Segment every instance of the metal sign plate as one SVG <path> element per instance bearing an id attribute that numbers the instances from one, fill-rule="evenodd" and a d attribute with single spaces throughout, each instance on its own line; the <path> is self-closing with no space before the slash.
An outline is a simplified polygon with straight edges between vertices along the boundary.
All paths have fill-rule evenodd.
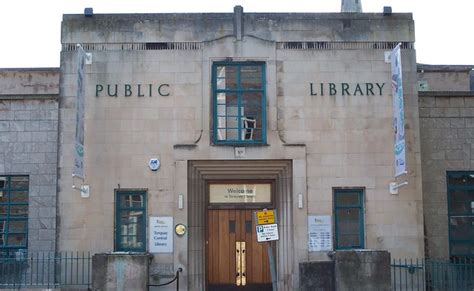
<path id="1" fill-rule="evenodd" d="M 257 224 L 259 225 L 274 224 L 275 222 L 275 214 L 274 210 L 265 210 L 261 211 L 257 211 L 256 213 L 257 217 Z"/>
<path id="2" fill-rule="evenodd" d="M 279 240 L 278 228 L 278 224 L 267 224 L 265 225 L 258 225 L 256 226 L 257 240 L 259 242 L 263 242 Z"/>

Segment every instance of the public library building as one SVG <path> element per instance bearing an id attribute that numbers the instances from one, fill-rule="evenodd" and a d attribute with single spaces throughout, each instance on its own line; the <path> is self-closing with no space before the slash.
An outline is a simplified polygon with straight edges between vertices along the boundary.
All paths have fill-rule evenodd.
<path id="1" fill-rule="evenodd" d="M 44 94 L 29 106 L 41 108 L 43 103 L 52 103 L 53 117 L 38 114 L 58 127 L 56 140 L 51 132 L 50 146 L 57 146 L 57 160 L 53 159 L 49 178 L 54 192 L 51 225 L 42 226 L 26 220 L 42 221 L 44 212 L 32 211 L 46 187 L 25 167 L 16 166 L 19 161 L 6 162 L 2 170 L 6 196 L 28 191 L 28 178 L 30 187 L 29 199 L 20 195 L 17 202 L 3 198 L 4 205 L 30 207 L 21 232 L 3 231 L 3 236 L 38 234 L 38 239 L 23 240 L 17 250 L 42 240 L 50 243 L 34 248 L 55 251 L 127 252 L 150 253 L 153 257 L 150 276 L 183 267 L 183 287 L 192 290 L 218 290 L 231 286 L 266 289 L 272 286 L 269 254 L 273 257 L 278 286 L 282 290 L 296 290 L 300 284 L 299 263 L 330 260 L 331 251 L 354 249 L 388 250 L 393 258 L 423 258 L 428 251 L 425 244 L 423 200 L 422 173 L 422 139 L 420 133 L 419 78 L 414 47 L 414 23 L 411 14 L 331 13 L 244 13 L 242 7 L 236 6 L 233 13 L 119 14 L 64 15 L 61 28 L 61 65 L 59 70 L 43 73 L 59 85 L 46 88 Z M 395 178 L 392 80 L 391 65 L 388 54 L 400 43 L 403 84 L 406 172 Z M 267 243 L 257 242 L 259 220 L 254 213 L 262 209 L 273 210 L 278 239 Z M 445 258 L 457 252 L 473 255 L 472 237 L 466 248 L 438 252 Z M 6 99 L 7 91 L 3 90 L 5 109 L 21 111 L 31 110 L 12 105 L 19 99 Z M 13 211 L 2 222 L 13 228 Z M 472 192 L 466 192 L 466 205 L 471 205 Z M 77 155 L 78 130 L 83 145 Z M 455 240 L 440 233 L 441 238 L 454 245 Z M 26 112 L 14 112 L 10 123 Z M 394 182 L 401 187 L 391 191 L 389 185 Z M 84 103 L 77 105 L 77 97 L 82 94 Z M 77 110 L 83 106 L 83 119 Z M 38 134 L 30 133 L 30 142 Z M 22 104 L 30 104 L 26 96 Z"/>

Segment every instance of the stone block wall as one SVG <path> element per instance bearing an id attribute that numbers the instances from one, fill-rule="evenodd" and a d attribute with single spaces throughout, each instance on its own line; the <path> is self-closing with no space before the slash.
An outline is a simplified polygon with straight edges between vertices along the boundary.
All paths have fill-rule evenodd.
<path id="1" fill-rule="evenodd" d="M 0 70 L 0 84 L 2 88 L 0 92 L 0 175 L 29 175 L 28 246 L 28 251 L 54 251 L 56 234 L 56 192 L 58 121 L 58 105 L 57 101 L 59 80 L 59 74 L 57 69 L 19 69 L 13 70 Z"/>
<path id="2" fill-rule="evenodd" d="M 447 194 L 446 171 L 472 170 L 474 165 L 474 92 L 455 92 L 448 96 L 437 96 L 431 92 L 420 94 L 420 121 L 422 165 L 423 196 L 426 243 L 426 254 L 431 258 L 447 259 L 449 255 Z"/>
<path id="3" fill-rule="evenodd" d="M 92 290 L 116 290 L 120 291 L 127 290 L 149 290 L 148 285 L 148 273 L 150 256 L 146 254 L 95 254 L 92 259 Z"/>
<path id="4" fill-rule="evenodd" d="M 384 251 L 337 251 L 334 256 L 335 266 L 335 273 L 336 289 L 341 291 L 346 290 L 371 290 L 376 291 L 391 290 L 390 252 Z"/>

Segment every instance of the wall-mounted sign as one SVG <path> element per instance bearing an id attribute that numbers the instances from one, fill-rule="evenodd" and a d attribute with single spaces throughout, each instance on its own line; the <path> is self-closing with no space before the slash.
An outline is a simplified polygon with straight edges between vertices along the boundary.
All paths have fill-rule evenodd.
<path id="1" fill-rule="evenodd" d="M 150 169 L 153 171 L 159 170 L 158 169 L 160 166 L 160 161 L 158 159 L 154 158 L 150 159 L 148 164 Z"/>
<path id="2" fill-rule="evenodd" d="M 332 230 L 331 215 L 308 215 L 308 252 L 325 251 L 330 251 L 333 249 L 332 240 Z"/>
<path id="3" fill-rule="evenodd" d="M 342 96 L 373 96 L 377 95 L 382 96 L 385 83 L 346 83 L 320 83 L 318 84 L 310 83 L 310 96 L 335 96 L 337 95 Z"/>
<path id="4" fill-rule="evenodd" d="M 259 242 L 263 242 L 279 240 L 278 229 L 278 225 L 276 224 L 268 224 L 264 225 L 258 225 L 256 226 L 257 240 Z"/>
<path id="5" fill-rule="evenodd" d="M 100 97 L 104 96 L 113 97 L 130 97 L 132 96 L 139 97 L 170 96 L 169 84 L 120 84 L 95 84 L 95 97 Z"/>
<path id="6" fill-rule="evenodd" d="M 257 219 L 257 223 L 258 225 L 269 224 L 274 224 L 275 222 L 275 212 L 272 208 L 271 210 L 267 210 L 257 211 L 256 213 Z"/>
<path id="7" fill-rule="evenodd" d="M 271 203 L 271 183 L 265 184 L 211 184 L 209 189 L 209 193 L 210 203 Z"/>
<path id="8" fill-rule="evenodd" d="M 173 223 L 173 217 L 150 217 L 149 224 L 149 253 L 173 253 L 173 232 L 174 228 Z"/>

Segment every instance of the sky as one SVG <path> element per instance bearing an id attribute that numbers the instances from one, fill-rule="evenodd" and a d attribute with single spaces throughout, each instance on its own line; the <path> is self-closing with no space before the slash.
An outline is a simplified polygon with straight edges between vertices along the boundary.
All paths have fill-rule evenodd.
<path id="1" fill-rule="evenodd" d="M 301 12 L 312 13 L 339 12 L 341 0 L 169 0 L 165 1 L 161 0 L 0 0 L 0 68 L 49 67 L 59 67 L 60 57 L 60 30 L 62 14 L 82 14 L 85 7 L 92 7 L 95 13 L 162 13 L 185 12 L 232 12 L 235 5 L 242 5 L 245 12 Z M 474 0 L 361 0 L 364 12 L 382 12 L 384 6 L 391 6 L 394 13 L 413 13 L 415 23 L 417 63 L 429 64 L 474 65 L 474 38 L 471 33 L 473 21 Z"/>

